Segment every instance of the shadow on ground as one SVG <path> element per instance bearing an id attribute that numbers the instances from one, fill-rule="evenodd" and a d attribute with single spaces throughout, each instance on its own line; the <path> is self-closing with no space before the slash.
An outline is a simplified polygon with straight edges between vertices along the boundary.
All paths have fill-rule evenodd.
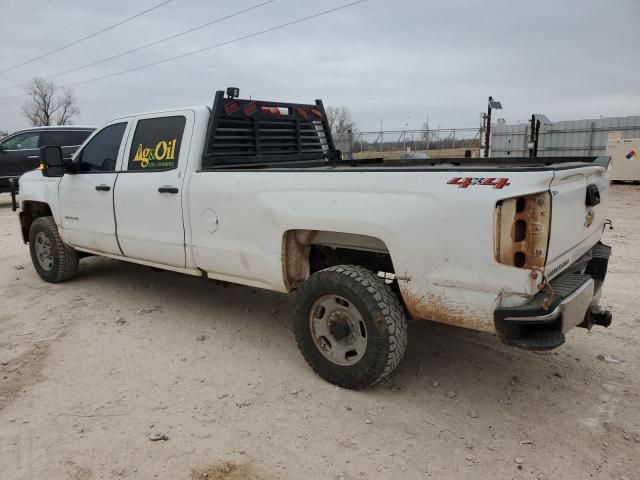
<path id="1" fill-rule="evenodd" d="M 581 380 L 590 375 L 592 369 L 564 347 L 555 351 L 541 354 L 519 350 L 503 345 L 495 336 L 425 321 L 411 321 L 409 327 L 409 343 L 406 354 L 396 373 L 380 385 L 368 390 L 376 395 L 391 395 L 403 397 L 419 408 L 429 408 L 422 402 L 436 395 L 439 402 L 453 400 L 447 396 L 447 392 L 455 392 L 455 401 L 462 401 L 476 409 L 509 411 L 515 415 L 526 414 L 528 403 L 533 402 L 550 404 L 559 413 L 573 409 L 575 405 L 570 395 L 555 396 L 548 393 L 558 388 L 586 388 Z M 165 311 L 178 310 L 188 307 L 197 309 L 199 321 L 206 325 L 217 321 L 216 328 L 228 329 L 230 335 L 237 327 L 259 336 L 264 328 L 268 328 L 273 341 L 282 347 L 278 352 L 284 359 L 292 358 L 304 365 L 304 361 L 297 351 L 291 328 L 293 309 L 293 299 L 287 295 L 248 287 L 226 284 L 166 271 L 157 271 L 150 268 L 104 258 L 90 257 L 82 261 L 79 275 L 74 281 L 58 287 L 93 290 L 92 285 L 99 284 L 121 290 L 123 295 L 140 299 L 140 308 L 162 301 Z M 222 307 L 239 315 L 237 323 L 221 320 L 216 311 Z M 580 337 L 585 335 L 584 330 L 568 335 L 568 342 L 583 343 Z M 172 319 L 170 315 L 165 321 L 180 321 L 179 316 Z M 247 344 L 246 348 L 261 348 L 253 344 Z M 409 396 L 396 393 L 403 390 L 409 392 Z M 574 380 L 568 385 L 566 377 Z M 305 366 L 308 375 L 314 374 Z"/>

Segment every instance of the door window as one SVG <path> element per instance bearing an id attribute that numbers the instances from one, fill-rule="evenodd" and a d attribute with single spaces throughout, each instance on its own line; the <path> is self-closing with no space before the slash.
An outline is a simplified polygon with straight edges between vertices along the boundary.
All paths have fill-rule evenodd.
<path id="1" fill-rule="evenodd" d="M 52 145 L 59 146 L 66 146 L 70 145 L 70 133 L 66 131 L 43 131 L 40 135 L 39 146 L 48 146 Z"/>
<path id="2" fill-rule="evenodd" d="M 19 134 L 6 141 L 2 143 L 6 150 L 17 150 L 34 149 L 38 148 L 39 132 L 29 132 L 25 133 Z"/>
<path id="3" fill-rule="evenodd" d="M 71 138 L 70 142 L 71 140 L 70 146 L 77 146 L 82 145 L 82 144 L 89 136 L 92 132 L 93 131 L 72 131 L 71 133 L 70 131 Z"/>
<path id="4" fill-rule="evenodd" d="M 176 168 L 179 156 L 181 143 L 186 121 L 185 116 L 174 116 L 142 120 L 138 121 L 131 148 L 128 165 L 128 171 L 145 171 L 170 170 Z"/>
<path id="5" fill-rule="evenodd" d="M 127 123 L 122 123 L 114 124 L 106 127 L 96 134 L 82 150 L 79 156 L 79 168 L 80 172 L 111 172 L 115 171 L 118 154 Z"/>

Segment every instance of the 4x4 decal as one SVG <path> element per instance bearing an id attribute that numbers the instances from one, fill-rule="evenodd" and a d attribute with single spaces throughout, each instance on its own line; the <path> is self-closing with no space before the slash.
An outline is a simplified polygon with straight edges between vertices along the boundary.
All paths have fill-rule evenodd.
<path id="1" fill-rule="evenodd" d="M 491 178 L 471 177 L 454 177 L 447 182 L 447 184 L 452 185 L 458 185 L 459 188 L 467 188 L 470 186 L 482 185 L 483 186 L 491 186 L 495 189 L 501 189 L 505 187 L 510 185 L 509 178 L 497 178 L 489 177 Z"/>

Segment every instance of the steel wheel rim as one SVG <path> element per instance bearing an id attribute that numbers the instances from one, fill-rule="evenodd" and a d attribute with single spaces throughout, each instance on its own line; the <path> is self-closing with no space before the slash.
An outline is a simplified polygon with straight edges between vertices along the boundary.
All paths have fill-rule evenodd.
<path id="1" fill-rule="evenodd" d="M 35 251 L 37 260 L 39 265 L 42 269 L 46 271 L 50 271 L 53 267 L 53 258 L 51 241 L 44 232 L 38 232 L 35 238 Z"/>
<path id="2" fill-rule="evenodd" d="M 352 366 L 362 359 L 367 348 L 367 332 L 364 320 L 360 312 L 351 301 L 337 295 L 325 295 L 316 300 L 312 306 L 309 315 L 309 325 L 311 336 L 317 349 L 329 361 L 340 366 Z"/>

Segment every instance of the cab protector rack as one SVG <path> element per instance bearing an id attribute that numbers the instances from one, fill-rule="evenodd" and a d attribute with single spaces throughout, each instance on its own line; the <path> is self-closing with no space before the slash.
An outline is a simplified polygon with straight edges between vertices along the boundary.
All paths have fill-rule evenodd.
<path id="1" fill-rule="evenodd" d="M 231 95 L 225 99 L 223 91 L 218 91 L 215 96 L 206 136 L 202 162 L 203 169 L 238 167 L 268 167 L 277 166 L 324 165 L 334 163 L 340 156 L 334 145 L 322 100 L 316 100 L 315 105 L 237 99 Z"/>

